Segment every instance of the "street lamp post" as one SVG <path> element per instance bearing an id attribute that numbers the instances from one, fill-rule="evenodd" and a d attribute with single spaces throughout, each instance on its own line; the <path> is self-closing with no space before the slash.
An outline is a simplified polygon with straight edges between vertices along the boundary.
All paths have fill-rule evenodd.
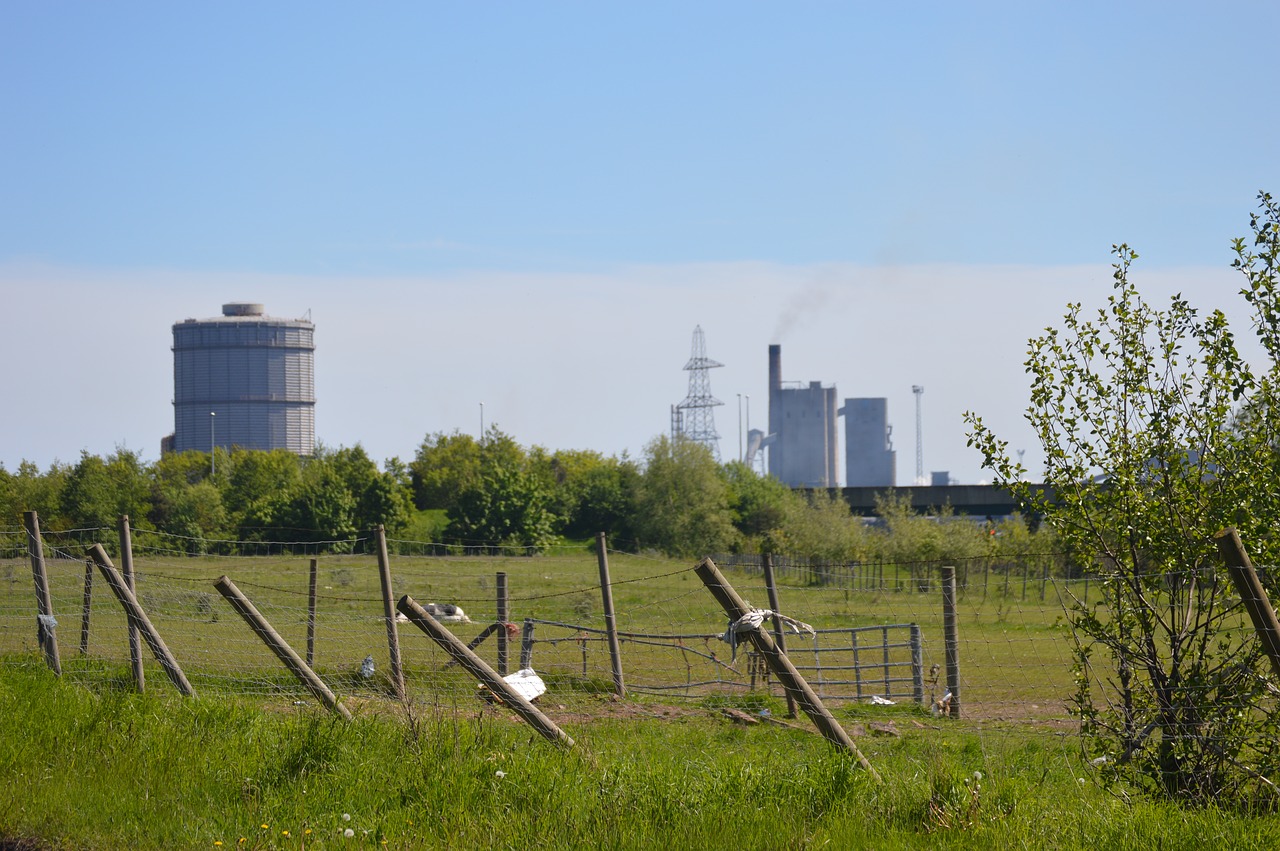
<path id="1" fill-rule="evenodd" d="M 211 478 L 216 474 L 216 412 L 210 411 L 211 435 Z"/>
<path id="2" fill-rule="evenodd" d="M 484 402 L 479 402 L 480 416 L 480 432 L 479 436 L 481 445 L 484 441 Z"/>
<path id="3" fill-rule="evenodd" d="M 741 464 L 743 460 L 743 434 L 742 427 L 743 423 L 742 418 L 742 393 L 737 394 L 738 406 L 738 434 L 739 452 L 738 460 Z"/>

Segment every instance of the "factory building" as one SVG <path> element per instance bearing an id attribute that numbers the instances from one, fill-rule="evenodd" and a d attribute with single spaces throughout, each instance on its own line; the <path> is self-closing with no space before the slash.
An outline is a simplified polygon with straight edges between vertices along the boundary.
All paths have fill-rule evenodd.
<path id="1" fill-rule="evenodd" d="M 175 431 L 164 447 L 179 452 L 193 449 L 208 452 L 213 447 L 263 450 L 284 449 L 309 457 L 315 447 L 314 324 L 308 319 L 282 319 L 265 316 L 263 304 L 232 303 L 223 305 L 222 316 L 206 319 L 187 319 L 173 325 Z"/>
<path id="2" fill-rule="evenodd" d="M 846 473 L 845 485 L 849 487 L 894 487 L 896 483 L 896 453 L 892 445 L 892 429 L 887 416 L 887 398 L 847 398 L 839 412 L 845 419 Z"/>
<path id="3" fill-rule="evenodd" d="M 821 382 L 782 382 L 780 345 L 769 345 L 769 403 L 768 472 L 790 487 L 836 487 L 838 482 L 837 449 L 837 410 L 836 387 L 823 387 Z"/>

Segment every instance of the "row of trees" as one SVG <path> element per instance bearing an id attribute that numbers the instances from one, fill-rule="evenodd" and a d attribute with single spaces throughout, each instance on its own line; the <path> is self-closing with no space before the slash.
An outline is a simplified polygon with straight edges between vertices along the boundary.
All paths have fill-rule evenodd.
<path id="1" fill-rule="evenodd" d="M 153 463 L 144 463 L 136 452 L 122 448 L 104 458 L 84 452 L 75 465 L 55 463 L 43 473 L 26 461 L 12 474 L 0 466 L 0 508 L 4 525 L 19 522 L 22 511 L 37 510 L 46 529 L 114 527 L 120 515 L 127 514 L 134 529 L 161 531 L 187 540 L 190 551 L 202 550 L 213 540 L 331 542 L 330 549 L 341 549 L 351 538 L 381 522 L 394 529 L 405 529 L 413 514 L 406 471 L 394 459 L 381 471 L 360 446 L 331 450 L 321 448 L 314 457 L 305 459 L 286 451 L 217 450 L 216 458 L 198 451 L 167 454 Z"/>
<path id="2" fill-rule="evenodd" d="M 361 447 L 319 450 L 308 459 L 283 451 L 218 450 L 215 458 L 195 450 L 144 463 L 135 452 L 122 448 L 104 458 L 84 453 L 75 465 L 56 464 L 42 472 L 26 461 L 12 474 L 0 466 L 0 525 L 18 524 L 22 510 L 37 509 L 49 529 L 111 527 L 121 513 L 129 515 L 135 528 L 182 536 L 191 552 L 207 547 L 209 541 L 288 541 L 341 549 L 379 523 L 394 537 L 452 544 L 542 549 L 562 540 L 585 540 L 605 531 L 615 547 L 685 556 L 722 552 L 777 552 L 824 561 L 957 561 L 993 553 L 1013 556 L 1032 547 L 1026 527 L 1014 521 L 997 531 L 970 523 L 914 516 L 903 500 L 881 504 L 881 523 L 871 528 L 834 494 L 796 492 L 738 462 L 719 465 L 704 446 L 684 439 L 654 438 L 638 460 L 586 451 L 524 447 L 494 426 L 480 440 L 459 432 L 429 434 L 408 465 L 393 457 L 380 468 Z"/>

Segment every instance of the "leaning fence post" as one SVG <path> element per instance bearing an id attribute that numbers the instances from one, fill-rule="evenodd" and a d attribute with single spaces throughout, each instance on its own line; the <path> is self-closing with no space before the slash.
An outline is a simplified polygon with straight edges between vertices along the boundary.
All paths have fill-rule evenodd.
<path id="1" fill-rule="evenodd" d="M 48 665 L 59 677 L 62 673 L 56 635 L 56 621 L 53 612 L 45 565 L 38 515 L 35 511 L 26 511 L 23 516 L 28 535 L 28 548 L 37 598 L 37 637 Z"/>
<path id="2" fill-rule="evenodd" d="M 430 637 L 466 670 L 478 679 L 503 703 L 510 707 L 548 740 L 567 746 L 573 746 L 575 741 L 507 682 L 482 659 L 435 619 L 413 599 L 406 595 L 400 599 L 397 605 L 398 610 Z"/>
<path id="3" fill-rule="evenodd" d="M 397 698 L 404 701 L 406 694 L 400 652 L 395 608 L 393 600 L 392 581 L 384 526 L 380 524 L 376 527 L 375 534 L 377 545 L 377 555 L 389 648 L 391 679 Z"/>
<path id="4" fill-rule="evenodd" d="M 90 552 L 104 578 L 125 611 L 129 622 L 135 625 L 175 686 L 183 695 L 194 696 L 194 690 L 136 598 L 110 560 L 104 548 L 99 544 L 94 544 Z"/>
<path id="5" fill-rule="evenodd" d="M 504 676 L 508 674 L 509 661 L 508 638 L 506 627 L 509 619 L 509 612 L 507 582 L 507 576 L 505 572 L 497 572 L 495 585 L 496 589 L 496 611 L 499 627 L 497 633 L 497 654 L 498 672 Z"/>
<path id="6" fill-rule="evenodd" d="M 281 637 L 247 597 L 241 592 L 227 576 L 223 575 L 214 583 L 216 588 L 258 636 L 315 697 L 329 709 L 348 721 L 352 720 L 351 714 L 309 665 L 303 661 L 287 642 Z"/>
<path id="7" fill-rule="evenodd" d="M 861 766 L 879 780 L 879 775 L 785 654 L 781 653 L 766 630 L 756 628 L 743 633 L 758 653 L 764 656 L 774 674 L 787 690 L 795 694 L 797 702 L 829 742 L 853 754 Z M 710 558 L 705 558 L 696 566 L 695 571 L 734 624 L 752 611 L 727 581 Z"/>
<path id="8" fill-rule="evenodd" d="M 119 522 L 120 551 L 122 576 L 130 591 L 136 596 L 136 575 L 134 571 L 130 521 L 128 515 L 121 515 Z M 142 640 L 137 629 L 130 620 L 128 628 L 131 668 L 136 688 L 141 692 L 145 690 L 145 677 L 142 653 Z"/>
<path id="9" fill-rule="evenodd" d="M 597 536 L 598 562 L 602 596 L 602 602 L 611 659 L 612 674 L 615 694 L 620 698 L 625 696 L 625 688 L 618 636 L 614 611 L 607 555 L 607 540 L 605 532 L 599 532 Z"/>
<path id="10" fill-rule="evenodd" d="M 1216 533 L 1217 545 L 1244 605 L 1249 614 L 1262 646 L 1276 674 L 1280 677 L 1280 623 L 1235 528 L 1228 528 Z"/>
<path id="11" fill-rule="evenodd" d="M 771 554 L 763 553 L 761 561 L 770 607 L 776 614 L 780 609 L 779 600 L 773 570 Z M 772 619 L 773 630 L 775 642 L 780 652 L 786 653 L 785 641 L 779 618 L 775 615 Z M 788 713 L 787 717 L 792 718 L 796 717 L 796 706 L 795 699 L 789 690 L 784 690 L 786 694 Z M 856 649 L 855 651 L 855 672 L 856 668 Z"/>
<path id="12" fill-rule="evenodd" d="M 960 718 L 961 704 L 959 682 L 959 649 L 956 604 L 955 566 L 945 566 L 941 568 L 942 576 L 944 636 L 947 686 L 951 694 L 949 713 L 952 718 Z"/>

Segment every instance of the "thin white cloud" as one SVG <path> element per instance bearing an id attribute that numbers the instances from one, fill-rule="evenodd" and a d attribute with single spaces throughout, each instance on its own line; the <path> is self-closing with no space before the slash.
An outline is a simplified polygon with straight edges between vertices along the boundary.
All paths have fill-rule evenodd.
<path id="1" fill-rule="evenodd" d="M 316 324 L 317 434 L 329 446 L 362 443 L 374 458 L 409 457 L 430 431 L 478 430 L 479 412 L 526 444 L 637 454 L 648 440 L 669 428 L 669 407 L 687 393 L 686 361 L 694 325 L 704 327 L 709 355 L 726 365 L 711 374 L 713 392 L 728 404 L 716 411 L 724 458 L 737 454 L 737 394 L 751 397 L 752 425 L 766 421 L 767 344 L 781 341 L 784 379 L 836 383 L 840 397 L 887 396 L 903 485 L 914 477 L 914 385 L 923 385 L 923 448 L 927 471 L 945 470 L 964 483 L 986 478 L 976 454 L 965 446 L 963 411 L 977 411 L 1037 468 L 1040 454 L 1022 420 L 1028 389 L 1022 365 L 1027 339 L 1060 318 L 1068 300 L 1101 306 L 1111 289 L 1110 267 L 785 265 L 744 263 L 633 266 L 592 273 L 532 274 L 475 271 L 418 277 L 324 277 L 196 272 L 168 269 L 88 270 L 27 263 L 0 265 L 5 327 L 0 342 L 8 403 L 0 428 L 0 461 L 11 470 L 25 457 L 45 467 L 54 460 L 74 461 L 82 449 L 102 455 L 122 443 L 154 458 L 162 436 L 172 431 L 172 324 L 185 318 L 217 316 L 224 301 L 260 301 L 273 316 L 310 316 Z M 1226 308 L 1241 339 L 1249 336 L 1236 273 L 1229 269 L 1139 270 L 1134 275 L 1155 303 L 1179 290 L 1198 306 Z"/>

